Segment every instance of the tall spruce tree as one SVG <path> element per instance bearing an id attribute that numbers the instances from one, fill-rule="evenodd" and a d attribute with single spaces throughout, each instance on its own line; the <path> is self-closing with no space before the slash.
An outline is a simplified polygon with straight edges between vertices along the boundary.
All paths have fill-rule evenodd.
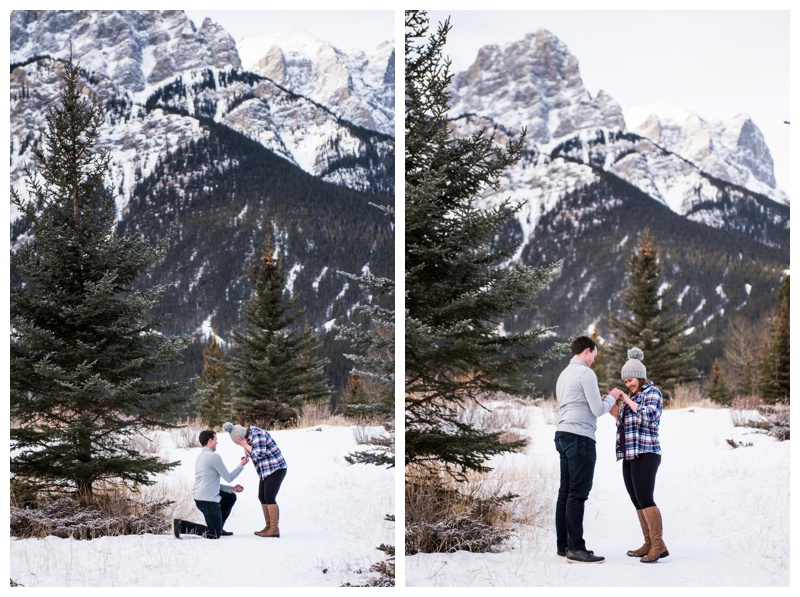
<path id="1" fill-rule="evenodd" d="M 230 388 L 230 376 L 225 362 L 229 354 L 219 345 L 216 334 L 212 333 L 211 338 L 203 353 L 204 365 L 202 378 L 197 385 L 197 407 L 202 421 L 212 429 L 220 427 L 223 423 L 231 419 Z"/>
<path id="2" fill-rule="evenodd" d="M 329 399 L 331 392 L 324 374 L 324 363 L 314 355 L 319 343 L 309 327 L 297 325 L 303 312 L 296 307 L 297 297 L 285 299 L 286 281 L 282 259 L 276 256 L 269 238 L 259 258 L 250 267 L 250 278 L 254 292 L 243 308 L 244 327 L 233 330 L 233 347 L 227 365 L 232 374 L 233 410 L 240 422 L 271 428 L 275 423 L 285 423 L 297 417 L 304 403 Z"/>
<path id="3" fill-rule="evenodd" d="M 692 363 L 697 349 L 686 336 L 688 325 L 684 316 L 673 309 L 678 300 L 668 298 L 672 288 L 662 285 L 663 268 L 659 260 L 659 254 L 648 229 L 644 230 L 637 252 L 629 260 L 628 285 L 621 298 L 623 310 L 619 315 L 611 314 L 610 319 L 612 338 L 608 349 L 609 359 L 621 365 L 627 360 L 627 349 L 638 346 L 644 353 L 644 360 L 649 378 L 663 391 L 667 399 L 676 385 L 698 380 L 700 376 Z"/>
<path id="4" fill-rule="evenodd" d="M 11 470 L 13 476 L 44 489 L 75 490 L 82 500 L 92 496 L 98 482 L 133 485 L 154 483 L 152 475 L 172 469 L 177 463 L 164 463 L 156 456 L 145 456 L 128 446 L 127 439 L 145 428 L 170 427 L 175 408 L 184 403 L 184 384 L 163 382 L 159 374 L 176 361 L 190 340 L 186 337 L 168 337 L 158 331 L 162 322 L 149 316 L 164 288 L 136 289 L 136 285 L 164 254 L 165 242 L 154 248 L 138 236 L 122 237 L 116 233 L 116 210 L 114 196 L 104 183 L 111 155 L 95 150 L 104 113 L 84 97 L 78 67 L 70 61 L 65 67 L 59 105 L 48 109 L 42 145 L 34 152 L 38 166 L 26 172 L 27 199 L 12 188 L 12 200 L 19 210 L 22 235 L 11 253 L 12 279 L 10 294 L 11 344 Z"/>
<path id="5" fill-rule="evenodd" d="M 760 366 L 759 393 L 763 400 L 768 403 L 788 402 L 790 397 L 790 298 L 790 278 L 787 274 L 777 293 L 777 306 L 770 332 L 770 339 Z"/>
<path id="6" fill-rule="evenodd" d="M 520 156 L 524 139 L 513 139 L 503 150 L 483 131 L 466 138 L 456 138 L 447 119 L 449 96 L 446 90 L 451 80 L 448 62 L 442 55 L 450 25 L 448 20 L 430 35 L 425 11 L 407 11 L 405 45 L 405 228 L 406 232 L 405 285 L 406 464 L 443 469 L 460 479 L 467 470 L 485 471 L 488 457 L 519 448 L 520 442 L 501 443 L 499 434 L 486 432 L 460 420 L 459 411 L 468 403 L 496 391 L 528 396 L 533 390 L 529 371 L 557 351 L 535 351 L 547 331 L 539 329 L 528 333 L 501 333 L 501 326 L 517 309 L 532 308 L 531 299 L 551 277 L 551 269 L 534 269 L 507 265 L 516 247 L 496 245 L 495 238 L 519 208 L 506 201 L 492 209 L 478 209 L 475 201 L 486 187 L 495 186 L 501 173 Z"/>

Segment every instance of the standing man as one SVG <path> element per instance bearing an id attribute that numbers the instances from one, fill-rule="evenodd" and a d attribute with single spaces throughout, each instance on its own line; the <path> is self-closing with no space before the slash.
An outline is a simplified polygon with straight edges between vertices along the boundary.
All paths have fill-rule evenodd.
<path id="1" fill-rule="evenodd" d="M 199 435 L 199 441 L 203 448 L 196 461 L 195 480 L 192 494 L 198 508 L 204 515 L 206 525 L 199 524 L 178 519 L 173 519 L 173 535 L 180 540 L 180 533 L 200 535 L 210 539 L 216 539 L 222 536 L 228 536 L 233 534 L 222 529 L 237 499 L 235 494 L 244 490 L 240 484 L 233 487 L 220 484 L 220 477 L 231 483 L 240 474 L 249 460 L 246 456 L 241 458 L 240 464 L 234 470 L 229 472 L 223 463 L 220 455 L 216 453 L 217 435 L 213 430 L 204 430 Z"/>
<path id="2" fill-rule="evenodd" d="M 592 486 L 596 457 L 596 447 L 595 434 L 598 417 L 609 412 L 616 402 L 615 394 L 620 392 L 615 388 L 610 395 L 601 397 L 596 374 L 591 368 L 597 355 L 597 344 L 589 336 L 578 336 L 571 344 L 571 361 L 559 376 L 556 387 L 556 394 L 559 407 L 558 422 L 554 441 L 560 456 L 560 481 L 556 509 L 557 553 L 566 557 L 569 562 L 588 563 L 602 562 L 604 558 L 587 550 L 583 534 L 584 507 Z"/>

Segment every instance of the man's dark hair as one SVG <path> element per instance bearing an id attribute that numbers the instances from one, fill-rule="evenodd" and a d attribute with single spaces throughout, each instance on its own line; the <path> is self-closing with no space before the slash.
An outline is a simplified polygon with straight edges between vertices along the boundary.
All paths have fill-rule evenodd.
<path id="1" fill-rule="evenodd" d="M 577 356 L 584 352 L 587 348 L 591 351 L 595 350 L 597 346 L 595 342 L 588 336 L 583 335 L 575 338 L 572 343 L 571 348 L 571 352 L 572 356 Z"/>
<path id="2" fill-rule="evenodd" d="M 201 446 L 205 447 L 209 440 L 213 438 L 216 434 L 216 432 L 212 430 L 205 430 L 200 432 L 199 437 L 199 441 Z"/>

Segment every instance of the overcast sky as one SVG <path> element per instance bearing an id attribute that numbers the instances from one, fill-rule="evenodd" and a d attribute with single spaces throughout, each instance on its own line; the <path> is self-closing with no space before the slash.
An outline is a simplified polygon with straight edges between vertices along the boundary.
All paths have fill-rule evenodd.
<path id="1" fill-rule="evenodd" d="M 789 120 L 789 11 L 783 11 L 462 11 L 432 11 L 428 12 L 432 28 L 450 15 L 452 28 L 444 51 L 451 59 L 453 72 L 465 70 L 473 63 L 479 48 L 488 44 L 503 44 L 518 40 L 539 28 L 545 28 L 558 37 L 577 59 L 584 85 L 593 97 L 602 89 L 624 107 L 665 102 L 675 103 L 709 121 L 723 120 L 740 113 L 747 113 L 763 133 L 775 163 L 775 172 L 779 187 L 789 193 L 789 126 L 783 123 Z"/>
<path id="2" fill-rule="evenodd" d="M 207 16 L 221 25 L 237 40 L 243 37 L 256 37 L 282 33 L 295 29 L 301 29 L 343 50 L 371 48 L 385 41 L 395 40 L 395 11 L 391 9 L 370 11 L 348 10 L 300 10 L 296 11 L 268 10 L 261 11 L 223 10 L 186 10 L 185 12 L 199 27 Z"/>

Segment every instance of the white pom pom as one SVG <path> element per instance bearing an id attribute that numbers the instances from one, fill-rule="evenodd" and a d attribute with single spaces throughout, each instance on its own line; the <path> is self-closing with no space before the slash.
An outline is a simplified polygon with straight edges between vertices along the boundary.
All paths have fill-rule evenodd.
<path id="1" fill-rule="evenodd" d="M 223 430 L 230 433 L 230 432 L 233 428 L 233 424 L 229 422 L 225 422 L 222 427 Z"/>
<path id="2" fill-rule="evenodd" d="M 641 361 L 643 359 L 644 355 L 643 351 L 636 347 L 632 347 L 628 352 L 628 358 Z"/>

